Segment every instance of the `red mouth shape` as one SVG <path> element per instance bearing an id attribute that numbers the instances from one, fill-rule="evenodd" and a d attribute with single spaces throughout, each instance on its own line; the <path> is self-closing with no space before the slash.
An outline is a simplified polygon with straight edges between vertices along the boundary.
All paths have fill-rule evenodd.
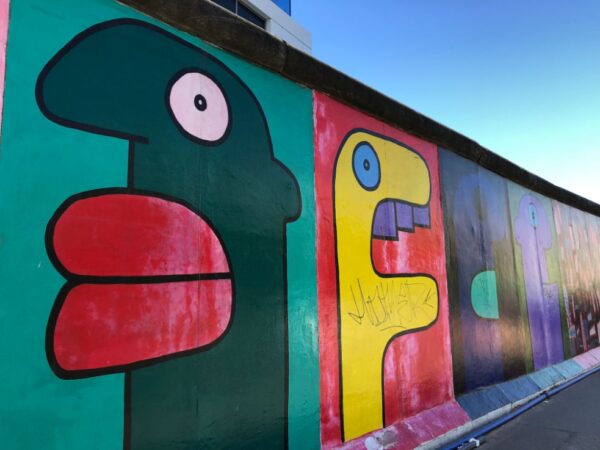
<path id="1" fill-rule="evenodd" d="M 47 343 L 50 362 L 55 371 L 64 378 L 122 371 L 172 355 L 200 349 L 214 342 L 226 332 L 232 315 L 233 292 L 229 264 L 221 241 L 206 219 L 180 203 L 152 195 L 114 189 L 109 191 L 85 193 L 70 199 L 56 213 L 48 228 L 47 245 L 51 259 L 68 281 L 58 296 L 49 322 Z"/>

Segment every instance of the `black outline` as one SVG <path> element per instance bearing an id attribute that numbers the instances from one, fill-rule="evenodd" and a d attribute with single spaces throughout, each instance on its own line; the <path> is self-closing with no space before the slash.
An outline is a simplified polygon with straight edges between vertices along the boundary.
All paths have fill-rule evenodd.
<path id="1" fill-rule="evenodd" d="M 59 292 L 52 307 L 46 330 L 46 354 L 50 367 L 57 376 L 62 379 L 76 379 L 123 372 L 127 373 L 136 369 L 174 358 L 204 351 L 219 343 L 228 333 L 232 325 L 235 308 L 234 278 L 232 273 L 187 274 L 156 276 L 93 276 L 74 273 L 68 271 L 57 257 L 53 242 L 54 230 L 59 219 L 69 207 L 78 201 L 112 194 L 149 196 L 176 203 L 189 209 L 205 221 L 215 234 L 224 252 L 229 269 L 231 270 L 231 261 L 223 240 L 209 219 L 182 200 L 166 195 L 150 191 L 138 190 L 132 190 L 128 188 L 105 188 L 75 194 L 63 202 L 55 212 L 51 218 L 46 229 L 45 244 L 49 259 L 58 272 L 67 280 Z M 232 286 L 232 308 L 227 326 L 218 338 L 204 346 L 132 363 L 93 369 L 73 370 L 65 370 L 58 364 L 54 351 L 54 333 L 60 311 L 70 291 L 77 286 L 84 284 L 117 284 L 162 283 L 209 280 L 229 279 Z"/>
<path id="2" fill-rule="evenodd" d="M 128 182 L 126 188 L 112 188 L 90 191 L 74 195 L 70 199 L 87 197 L 90 192 L 101 193 L 118 192 L 158 196 L 164 199 L 177 202 L 189 208 L 184 201 L 157 192 L 140 190 L 135 190 L 133 186 L 133 158 L 135 154 L 135 143 L 149 144 L 149 140 L 145 137 L 92 126 L 61 117 L 52 113 L 46 105 L 43 98 L 43 84 L 49 72 L 74 47 L 89 37 L 103 30 L 124 25 L 129 25 L 149 29 L 198 53 L 222 69 L 237 82 L 255 104 L 264 125 L 270 159 L 286 174 L 294 185 L 298 204 L 297 212 L 284 219 L 282 225 L 282 257 L 283 261 L 282 274 L 283 327 L 284 363 L 284 398 L 282 424 L 284 433 L 284 449 L 288 448 L 289 365 L 288 289 L 287 270 L 287 224 L 296 221 L 302 214 L 302 198 L 299 183 L 288 167 L 274 156 L 272 140 L 265 114 L 256 96 L 239 76 L 218 59 L 202 49 L 162 28 L 141 20 L 126 18 L 120 18 L 99 23 L 86 29 L 78 34 L 55 54 L 40 72 L 35 89 L 36 101 L 42 113 L 50 120 L 60 125 L 96 134 L 129 140 Z M 131 446 L 131 373 L 126 371 L 124 392 L 125 398 L 124 444 L 123 449 L 128 450 Z M 232 307 L 228 326 L 218 339 L 204 347 L 190 351 L 196 353 L 208 350 L 225 338 L 234 319 L 236 291 L 235 274 L 231 271 Z M 53 215 L 46 230 L 45 239 L 46 247 L 50 260 L 60 273 L 68 279 L 71 275 L 65 276 L 62 265 L 58 261 L 48 242 L 51 242 L 50 223 L 56 223 L 57 214 L 66 203 L 65 201 Z M 57 305 L 61 293 L 70 285 L 68 281 L 58 294 L 51 312 L 46 331 L 46 351 L 49 362 L 51 363 L 48 350 L 50 323 L 56 320 L 58 313 Z M 230 270 L 233 270 L 226 247 L 223 245 Z M 164 361 L 171 355 L 167 355 L 164 359 L 153 359 L 148 365 Z M 200 141 L 202 145 L 209 146 L 219 141 Z M 172 357 L 186 356 L 188 352 L 179 352 Z M 212 229 L 220 240 L 221 238 L 216 229 Z M 94 376 L 103 374 L 97 372 Z M 60 373 L 54 372 L 61 378 Z M 197 213 L 194 208 L 190 208 Z"/>
<path id="3" fill-rule="evenodd" d="M 130 400 L 131 398 L 131 371 L 124 372 L 124 419 L 123 442 L 123 450 L 131 450 L 131 439 L 132 431 L 131 427 L 132 421 L 132 409 Z"/>
<path id="4" fill-rule="evenodd" d="M 428 220 L 429 224 L 428 225 L 424 225 L 420 224 L 415 225 L 415 229 L 417 227 L 425 229 L 431 229 L 431 207 L 429 206 L 427 207 L 428 215 Z M 416 207 L 421 208 L 425 207 L 422 205 L 416 205 Z M 414 221 L 414 209 L 412 210 L 413 214 L 413 223 Z M 428 202 L 430 206 L 431 198 Z M 441 204 L 441 198 L 440 200 L 440 206 Z"/>
<path id="5" fill-rule="evenodd" d="M 63 126 L 101 135 L 115 137 L 133 142 L 148 143 L 148 138 L 141 136 L 107 129 L 79 122 L 65 118 L 51 112 L 44 100 L 44 85 L 46 78 L 52 69 L 76 46 L 83 40 L 99 31 L 112 27 L 117 22 L 121 22 L 130 21 L 130 19 L 117 19 L 93 26 L 78 34 L 56 53 L 44 67 L 40 73 L 36 82 L 35 91 L 36 102 L 42 113 L 45 116 L 51 121 Z"/>
<path id="6" fill-rule="evenodd" d="M 297 181 L 289 169 L 274 157 L 272 142 L 265 114 L 256 96 L 239 76 L 214 56 L 191 43 L 158 26 L 137 19 L 125 18 L 118 18 L 99 23 L 88 28 L 78 34 L 62 48 L 57 53 L 43 68 L 36 83 L 36 100 L 41 111 L 48 119 L 59 124 L 67 127 L 102 135 L 109 136 L 145 144 L 149 143 L 148 138 L 131 134 L 116 132 L 98 127 L 94 127 L 59 117 L 50 112 L 43 100 L 43 83 L 49 72 L 68 52 L 82 41 L 103 30 L 124 25 L 130 25 L 148 29 L 158 33 L 171 40 L 191 49 L 221 68 L 230 76 L 237 81 L 255 103 L 263 121 L 267 135 L 271 160 L 280 166 L 284 171 L 290 175 L 295 185 L 299 187 Z M 302 209 L 300 206 L 298 214 L 293 217 L 298 218 Z M 200 142 L 204 145 L 210 144 Z"/>
<path id="7" fill-rule="evenodd" d="M 178 71 L 169 79 L 165 92 L 165 105 L 168 113 L 172 121 L 178 130 L 187 138 L 193 142 L 201 144 L 210 147 L 214 147 L 219 145 L 226 140 L 231 130 L 233 121 L 231 104 L 222 84 L 206 71 L 194 66 L 189 66 Z M 228 121 L 227 126 L 221 137 L 215 141 L 205 140 L 194 135 L 187 131 L 180 123 L 175 116 L 170 103 L 170 93 L 175 83 L 187 73 L 198 73 L 205 76 L 215 83 L 219 88 L 224 98 L 227 107 Z"/>
<path id="8" fill-rule="evenodd" d="M 228 333 L 231 327 L 234 309 L 233 293 L 234 291 L 233 280 L 230 280 L 232 285 L 232 310 L 228 324 L 224 331 L 220 334 L 218 338 L 203 346 L 136 362 L 99 368 L 75 370 L 65 370 L 57 362 L 54 351 L 53 339 L 57 320 L 63 305 L 70 291 L 76 287 L 84 284 L 69 281 L 61 288 L 52 308 L 46 332 L 46 353 L 48 362 L 52 370 L 56 376 L 62 379 L 67 380 L 87 378 L 110 374 L 121 373 L 129 374 L 134 370 L 150 366 L 162 362 L 196 353 L 200 353 L 209 349 L 218 344 Z M 117 285 L 126 283 L 114 283 Z M 126 408 L 130 406 L 126 404 Z"/>
<path id="9" fill-rule="evenodd" d="M 358 182 L 362 188 L 368 191 L 372 191 L 376 190 L 379 186 L 381 181 L 381 164 L 378 156 L 372 144 L 366 141 L 362 141 L 355 145 L 352 155 L 352 169 L 355 177 Z M 377 162 L 378 175 L 377 182 L 371 187 L 367 186 L 362 182 L 360 178 L 356 172 L 355 166 L 355 162 L 356 154 L 358 150 L 362 145 L 367 145 L 372 151 L 374 155 Z M 364 161 L 368 163 L 368 159 Z"/>
<path id="10" fill-rule="evenodd" d="M 390 137 L 362 128 L 353 128 L 346 135 L 339 146 L 334 162 L 332 181 L 332 198 L 334 233 L 335 260 L 336 278 L 337 304 L 338 359 L 339 381 L 338 391 L 339 399 L 340 430 L 342 443 L 346 442 L 344 426 L 343 401 L 342 347 L 341 342 L 341 325 L 339 265 L 338 260 L 338 238 L 336 214 L 336 181 L 339 157 L 348 140 L 357 133 L 364 133 L 398 145 L 416 154 L 423 162 L 427 170 L 430 182 L 427 205 L 431 203 L 432 179 L 428 164 L 424 157 L 412 148 Z M 385 409 L 384 368 L 385 358 L 389 345 L 398 337 L 407 334 L 423 331 L 435 325 L 439 317 L 440 305 L 438 304 L 436 317 L 431 323 L 423 327 L 399 332 L 391 336 L 386 345 L 382 354 L 381 369 L 382 413 L 382 421 L 384 428 L 386 425 Z M 398 273 L 388 274 L 379 272 L 375 266 L 373 259 L 372 243 L 373 237 L 371 224 L 371 246 L 370 257 L 373 270 L 380 278 L 392 278 L 403 277 L 407 278 L 422 277 L 432 279 L 437 289 L 439 303 L 439 286 L 437 280 L 429 274 L 421 273 Z M 402 201 L 396 199 L 387 198 L 381 201 L 389 200 Z M 372 225 L 374 220 L 374 211 L 372 211 Z M 430 226 L 425 228 L 431 229 L 431 219 Z"/>
<path id="11" fill-rule="evenodd" d="M 152 283 L 151 278 L 158 280 L 154 282 L 182 281 L 209 278 L 215 274 L 187 274 L 156 276 L 98 276 L 73 273 L 66 269 L 58 258 L 54 249 L 53 241 L 54 231 L 57 223 L 60 218 L 70 206 L 79 201 L 107 195 L 130 195 L 158 198 L 185 207 L 204 220 L 214 233 L 224 250 L 228 264 L 231 271 L 231 262 L 223 240 L 210 219 L 187 202 L 176 197 L 150 190 L 134 189 L 130 187 L 113 187 L 111 188 L 103 188 L 81 192 L 68 197 L 55 211 L 51 217 L 46 228 L 45 237 L 45 243 L 49 259 L 60 274 L 67 280 L 77 282 L 77 284 L 92 282 L 102 284 L 101 278 L 107 280 L 106 283 L 137 283 L 141 281 L 145 283 Z"/>
<path id="12" fill-rule="evenodd" d="M 197 94 L 194 98 L 194 106 L 195 106 L 197 110 L 202 112 L 206 110 L 208 106 L 208 103 L 205 97 L 201 94 Z"/>
<path id="13" fill-rule="evenodd" d="M 129 141 L 128 154 L 127 180 L 127 187 L 129 190 L 133 190 L 134 182 L 134 178 L 135 156 L 135 144 L 133 141 Z"/>

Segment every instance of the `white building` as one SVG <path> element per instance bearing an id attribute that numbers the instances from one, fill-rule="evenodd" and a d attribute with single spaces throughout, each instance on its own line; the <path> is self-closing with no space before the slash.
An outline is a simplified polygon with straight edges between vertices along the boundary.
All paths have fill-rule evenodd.
<path id="1" fill-rule="evenodd" d="M 310 31 L 309 32 L 291 17 L 291 0 L 211 0 L 219 5 L 235 13 L 241 17 L 262 28 L 291 45 L 307 53 L 311 53 L 312 43 Z"/>

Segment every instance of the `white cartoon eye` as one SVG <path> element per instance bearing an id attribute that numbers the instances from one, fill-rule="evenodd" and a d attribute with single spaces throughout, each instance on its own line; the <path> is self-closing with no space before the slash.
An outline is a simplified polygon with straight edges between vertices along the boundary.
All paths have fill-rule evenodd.
<path id="1" fill-rule="evenodd" d="M 198 72 L 187 72 L 181 76 L 172 84 L 169 95 L 169 105 L 175 119 L 182 129 L 194 137 L 204 141 L 214 142 L 220 140 L 225 134 L 228 128 L 230 118 L 227 101 L 220 87 L 210 77 Z"/>

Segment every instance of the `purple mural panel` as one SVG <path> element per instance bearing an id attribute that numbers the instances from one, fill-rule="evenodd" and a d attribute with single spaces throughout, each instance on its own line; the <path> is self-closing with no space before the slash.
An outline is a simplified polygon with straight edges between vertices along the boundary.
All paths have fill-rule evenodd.
<path id="1" fill-rule="evenodd" d="M 551 225 L 548 219 L 548 213 L 539 199 L 532 195 L 524 195 L 521 199 L 515 224 L 515 236 L 517 243 L 521 246 L 523 271 L 528 311 L 534 365 L 536 370 L 563 360 L 563 350 L 558 285 L 549 281 L 546 252 L 552 248 L 553 240 Z"/>

